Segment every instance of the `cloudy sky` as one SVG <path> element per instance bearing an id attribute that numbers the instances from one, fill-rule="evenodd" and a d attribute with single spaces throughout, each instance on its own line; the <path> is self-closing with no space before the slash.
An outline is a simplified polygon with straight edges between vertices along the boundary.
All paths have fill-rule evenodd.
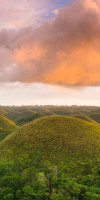
<path id="1" fill-rule="evenodd" d="M 0 0 L 0 105 L 33 105 L 37 104 L 42 105 L 46 104 L 63 105 L 96 105 L 100 106 L 100 0 L 24 0 L 16 0 L 18 1 L 8 0 L 4 1 Z"/>

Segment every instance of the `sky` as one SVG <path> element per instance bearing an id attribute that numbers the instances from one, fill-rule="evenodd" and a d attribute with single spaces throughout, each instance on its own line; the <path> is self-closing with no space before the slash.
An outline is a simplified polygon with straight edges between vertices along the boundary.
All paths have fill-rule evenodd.
<path id="1" fill-rule="evenodd" d="M 25 0 L 19 0 L 15 1 L 11 0 L 6 0 L 5 5 L 3 0 L 0 0 L 0 105 L 93 105 L 100 106 L 100 0 Z"/>

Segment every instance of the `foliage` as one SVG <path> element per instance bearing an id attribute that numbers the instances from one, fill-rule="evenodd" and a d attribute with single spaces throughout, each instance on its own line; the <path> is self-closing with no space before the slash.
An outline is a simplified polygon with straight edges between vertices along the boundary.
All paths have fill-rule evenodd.
<path id="1" fill-rule="evenodd" d="M 27 155 L 23 155 L 22 158 L 16 160 L 12 162 L 10 161 L 2 160 L 0 163 L 0 199 L 5 200 L 32 200 L 30 199 L 39 200 L 93 200 L 100 200 L 100 178 L 99 167 L 99 163 L 95 163 L 95 165 L 90 159 L 89 163 L 71 163 L 71 164 L 70 166 L 69 163 L 64 164 L 54 165 L 49 162 L 46 159 L 44 164 L 40 159 L 38 165 L 34 165 L 34 156 L 32 157 L 27 157 Z M 76 166 L 76 174 L 72 169 L 71 165 L 74 165 Z M 89 166 L 88 171 L 87 169 L 87 165 Z M 23 162 L 25 158 L 26 162 Z M 79 165 L 81 166 L 79 169 Z"/>
<path id="2" fill-rule="evenodd" d="M 11 132 L 16 129 L 16 125 L 6 118 L 1 116 L 0 127 L 1 125 L 0 135 L 1 139 L 5 138 L 0 144 L 0 199 L 3 200 L 100 200 L 100 129 L 99 125 L 88 117 L 83 115 L 84 114 L 88 115 L 97 110 L 99 114 L 99 108 L 95 107 L 79 107 L 75 106 L 69 107 L 44 106 L 26 107 L 1 107 L 1 112 L 13 119 L 20 125 L 32 120 L 33 121 L 21 127 L 14 132 L 7 136 Z M 53 113 L 61 115 L 71 115 L 75 114 L 74 117 L 58 116 Z M 54 115 L 49 117 L 44 117 L 42 116 Z M 33 120 L 39 117 L 41 119 Z"/>

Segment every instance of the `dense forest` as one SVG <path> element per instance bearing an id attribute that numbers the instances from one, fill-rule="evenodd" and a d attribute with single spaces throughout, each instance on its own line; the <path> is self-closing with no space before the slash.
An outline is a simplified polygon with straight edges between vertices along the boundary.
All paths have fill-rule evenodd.
<path id="1" fill-rule="evenodd" d="M 23 106 L 19 107 L 15 106 L 0 106 L 0 200 L 100 200 L 100 123 L 100 107 L 76 106 Z"/>

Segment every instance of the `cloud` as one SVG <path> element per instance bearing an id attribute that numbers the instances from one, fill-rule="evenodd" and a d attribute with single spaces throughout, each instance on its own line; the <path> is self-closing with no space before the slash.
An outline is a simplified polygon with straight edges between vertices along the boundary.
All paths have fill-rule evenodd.
<path id="1" fill-rule="evenodd" d="M 59 13 L 59 9 L 57 9 L 53 10 L 54 15 L 55 14 L 58 14 Z"/>
<path id="2" fill-rule="evenodd" d="M 45 3 L 49 0 L 38 0 L 38 4 L 36 1 L 37 0 L 19 0 L 15 1 L 11 0 L 6 0 L 5 5 L 3 0 L 0 0 L 0 30 L 3 26 L 3 28 L 18 28 L 26 27 L 32 24 L 34 24 L 34 26 L 37 26 L 38 21 L 41 21 L 42 15 L 43 12 L 47 10 L 45 10 L 47 7 L 47 3 Z"/>
<path id="3" fill-rule="evenodd" d="M 2 30 L 0 33 L 0 37 L 2 35 L 0 42 L 0 52 L 4 52 L 0 54 L 0 58 L 2 57 L 5 59 L 4 64 L 2 59 L 0 59 L 0 75 L 0 80 L 5 81 L 34 82 L 39 82 L 43 83 L 63 85 L 68 86 L 100 86 L 100 5 L 99 0 L 78 0 L 61 9 L 59 9 L 59 13 L 55 16 L 55 18 L 44 22 L 42 25 L 34 30 L 32 27 L 28 27 L 25 29 L 17 31 L 19 32 L 5 30 L 6 34 L 2 34 Z"/>

